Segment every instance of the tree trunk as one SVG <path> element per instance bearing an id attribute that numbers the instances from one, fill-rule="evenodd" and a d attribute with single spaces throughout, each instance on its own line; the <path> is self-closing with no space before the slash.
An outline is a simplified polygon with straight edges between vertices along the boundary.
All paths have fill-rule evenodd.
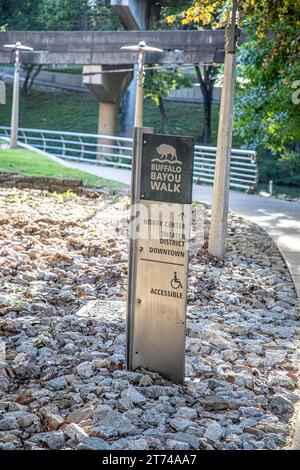
<path id="1" fill-rule="evenodd" d="M 34 81 L 40 72 L 42 68 L 42 65 L 38 65 L 36 69 L 34 71 L 32 75 L 30 80 L 29 89 L 31 89 L 34 82 Z"/>
<path id="2" fill-rule="evenodd" d="M 42 65 L 38 65 L 35 69 L 35 65 L 31 64 L 29 65 L 25 65 L 24 67 L 25 73 L 25 77 L 22 88 L 22 95 L 27 96 L 29 95 L 30 91 L 35 80 L 42 68 Z"/>
<path id="3" fill-rule="evenodd" d="M 25 77 L 22 88 L 22 95 L 27 96 L 28 94 L 30 77 L 33 69 L 34 65 L 26 65 L 25 67 L 24 65 Z"/>
<path id="4" fill-rule="evenodd" d="M 169 123 L 167 114 L 165 108 L 163 100 L 161 96 L 159 96 L 159 110 L 161 114 L 163 126 L 163 131 L 165 134 L 169 134 Z"/>
<path id="5" fill-rule="evenodd" d="M 212 135 L 211 123 L 212 101 L 212 93 L 208 92 L 203 97 L 204 122 L 203 125 L 203 132 L 202 139 L 204 144 L 206 144 L 211 143 Z"/>
<path id="6" fill-rule="evenodd" d="M 211 143 L 212 137 L 212 124 L 211 126 L 212 114 L 213 92 L 214 83 L 216 79 L 217 71 L 217 67 L 209 65 L 211 66 L 203 66 L 203 74 L 199 66 L 195 66 L 195 69 L 198 82 L 199 83 L 203 99 L 203 112 L 204 116 L 202 134 L 202 142 L 205 144 Z"/>

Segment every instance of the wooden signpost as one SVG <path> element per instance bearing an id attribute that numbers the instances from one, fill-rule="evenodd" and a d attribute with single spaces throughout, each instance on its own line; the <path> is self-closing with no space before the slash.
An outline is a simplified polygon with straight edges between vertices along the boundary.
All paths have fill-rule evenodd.
<path id="1" fill-rule="evenodd" d="M 135 128 L 132 192 L 131 235 L 130 244 L 127 325 L 127 367 L 133 370 L 140 367 L 157 372 L 176 383 L 184 382 L 186 302 L 188 262 L 188 250 L 190 231 L 192 184 L 194 144 L 193 139 L 189 137 L 158 135 L 154 134 L 152 129 Z"/>

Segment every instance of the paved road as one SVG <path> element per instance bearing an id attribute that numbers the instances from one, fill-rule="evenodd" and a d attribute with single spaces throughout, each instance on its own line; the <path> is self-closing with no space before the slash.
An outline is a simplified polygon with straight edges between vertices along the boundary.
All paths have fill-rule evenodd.
<path id="1" fill-rule="evenodd" d="M 300 297 L 300 203 L 284 201 L 272 198 L 268 198 L 256 195 L 251 195 L 234 191 L 230 191 L 230 210 L 256 223 L 265 229 L 274 239 L 281 251 L 288 265 L 293 276 L 299 297 Z M 126 170 L 80 163 L 72 163 L 73 166 L 88 172 L 107 178 L 122 182 L 126 184 L 130 184 L 131 172 Z M 212 187 L 205 185 L 194 185 L 193 190 L 193 199 L 197 200 L 210 204 L 212 197 Z"/>

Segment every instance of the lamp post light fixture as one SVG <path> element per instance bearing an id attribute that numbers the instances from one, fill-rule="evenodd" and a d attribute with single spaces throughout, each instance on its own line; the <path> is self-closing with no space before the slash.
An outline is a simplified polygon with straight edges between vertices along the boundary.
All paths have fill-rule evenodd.
<path id="1" fill-rule="evenodd" d="M 163 50 L 155 47 L 147 46 L 145 42 L 141 41 L 138 45 L 126 46 L 121 47 L 121 50 L 128 52 L 138 52 L 138 64 L 137 87 L 136 95 L 135 118 L 134 127 L 143 127 L 143 90 L 144 68 L 144 61 L 146 52 L 163 52 Z"/>
<path id="2" fill-rule="evenodd" d="M 19 91 L 20 69 L 20 51 L 33 51 L 33 48 L 26 46 L 21 44 L 21 42 L 17 42 L 14 44 L 8 44 L 4 45 L 4 49 L 5 48 L 15 52 L 15 68 L 14 72 L 13 93 L 12 104 L 11 127 L 11 133 L 10 148 L 13 149 L 17 147 L 18 133 L 19 108 Z"/>

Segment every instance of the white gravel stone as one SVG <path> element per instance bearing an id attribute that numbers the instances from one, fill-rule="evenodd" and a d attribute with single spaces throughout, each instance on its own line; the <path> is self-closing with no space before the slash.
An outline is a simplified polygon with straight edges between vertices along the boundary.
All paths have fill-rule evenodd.
<path id="1" fill-rule="evenodd" d="M 149 445 L 146 439 L 136 439 L 138 440 L 129 441 L 128 444 L 128 448 L 131 450 L 149 450 Z"/>
<path id="2" fill-rule="evenodd" d="M 199 442 L 200 442 L 198 437 L 185 433 L 181 432 L 177 432 L 175 433 L 166 433 L 166 438 L 169 439 L 183 443 L 185 443 L 189 445 L 192 449 L 198 449 L 199 447 Z"/>
<path id="3" fill-rule="evenodd" d="M 55 431 L 51 432 L 46 432 L 33 435 L 29 440 L 30 443 L 37 444 L 45 444 L 49 449 L 53 450 L 57 450 L 63 447 L 65 440 L 64 435 L 62 431 Z"/>
<path id="4" fill-rule="evenodd" d="M 53 390 L 61 390 L 67 388 L 68 385 L 66 380 L 65 377 L 59 377 L 48 381 L 46 385 Z"/>
<path id="5" fill-rule="evenodd" d="M 103 437 L 108 438 L 112 437 L 136 434 L 137 430 L 135 427 L 127 417 L 117 411 L 113 411 L 106 414 L 106 415 L 96 429 Z"/>
<path id="6" fill-rule="evenodd" d="M 175 418 L 170 421 L 170 426 L 174 429 L 179 432 L 180 431 L 184 432 L 192 423 L 192 421 L 185 419 L 179 418 Z"/>
<path id="7" fill-rule="evenodd" d="M 80 377 L 84 378 L 88 378 L 92 376 L 94 373 L 94 371 L 90 363 L 91 362 L 82 362 L 82 363 L 78 365 L 76 369 Z"/>
<path id="8" fill-rule="evenodd" d="M 276 413 L 280 415 L 291 414 L 294 410 L 294 406 L 292 402 L 287 398 L 284 396 L 279 394 L 275 394 L 272 399 L 271 402 L 271 409 Z"/>
<path id="9" fill-rule="evenodd" d="M 5 417 L 5 416 L 0 419 L 0 431 L 7 431 L 11 430 L 18 429 L 18 423 L 15 417 Z"/>
<path id="10" fill-rule="evenodd" d="M 179 408 L 175 415 L 175 418 L 180 418 L 189 419 L 189 420 L 197 418 L 197 411 L 191 408 L 187 407 L 182 407 L 180 408 Z"/>
<path id="11" fill-rule="evenodd" d="M 71 423 L 78 423 L 84 420 L 88 419 L 92 417 L 94 412 L 94 407 L 92 406 L 86 406 L 79 409 L 77 409 L 67 415 L 66 420 L 66 422 Z"/>
<path id="12" fill-rule="evenodd" d="M 76 423 L 72 423 L 68 425 L 67 425 L 64 430 L 65 435 L 72 439 L 79 441 L 77 442 L 81 442 L 83 441 L 90 436 L 77 424 Z"/>
<path id="13" fill-rule="evenodd" d="M 144 395 L 143 395 L 139 392 L 133 387 L 129 387 L 129 388 L 123 391 L 121 395 L 122 397 L 128 400 L 134 405 L 141 405 L 145 404 L 147 400 L 146 399 Z"/>
<path id="14" fill-rule="evenodd" d="M 190 448 L 189 443 L 177 441 L 173 439 L 167 439 L 166 442 L 166 449 L 169 450 L 189 450 Z"/>
<path id="15" fill-rule="evenodd" d="M 264 411 L 262 409 L 254 407 L 241 407 L 240 410 L 241 414 L 247 417 L 259 417 L 263 415 L 264 413 Z"/>
<path id="16" fill-rule="evenodd" d="M 96 451 L 103 450 L 110 450 L 111 446 L 106 442 L 102 439 L 94 437 L 90 437 L 86 439 L 81 443 L 80 442 L 79 448 L 83 450 L 92 450 Z"/>
<path id="17" fill-rule="evenodd" d="M 214 443 L 214 444 L 219 442 L 220 439 L 223 434 L 223 430 L 221 426 L 216 422 L 217 423 L 210 424 L 207 428 L 205 432 L 204 436 L 209 442 Z"/>
<path id="18" fill-rule="evenodd" d="M 52 413 L 49 412 L 44 415 L 44 418 L 46 422 L 51 429 L 52 430 L 57 430 L 63 423 L 64 425 L 64 420 L 60 415 Z"/>

